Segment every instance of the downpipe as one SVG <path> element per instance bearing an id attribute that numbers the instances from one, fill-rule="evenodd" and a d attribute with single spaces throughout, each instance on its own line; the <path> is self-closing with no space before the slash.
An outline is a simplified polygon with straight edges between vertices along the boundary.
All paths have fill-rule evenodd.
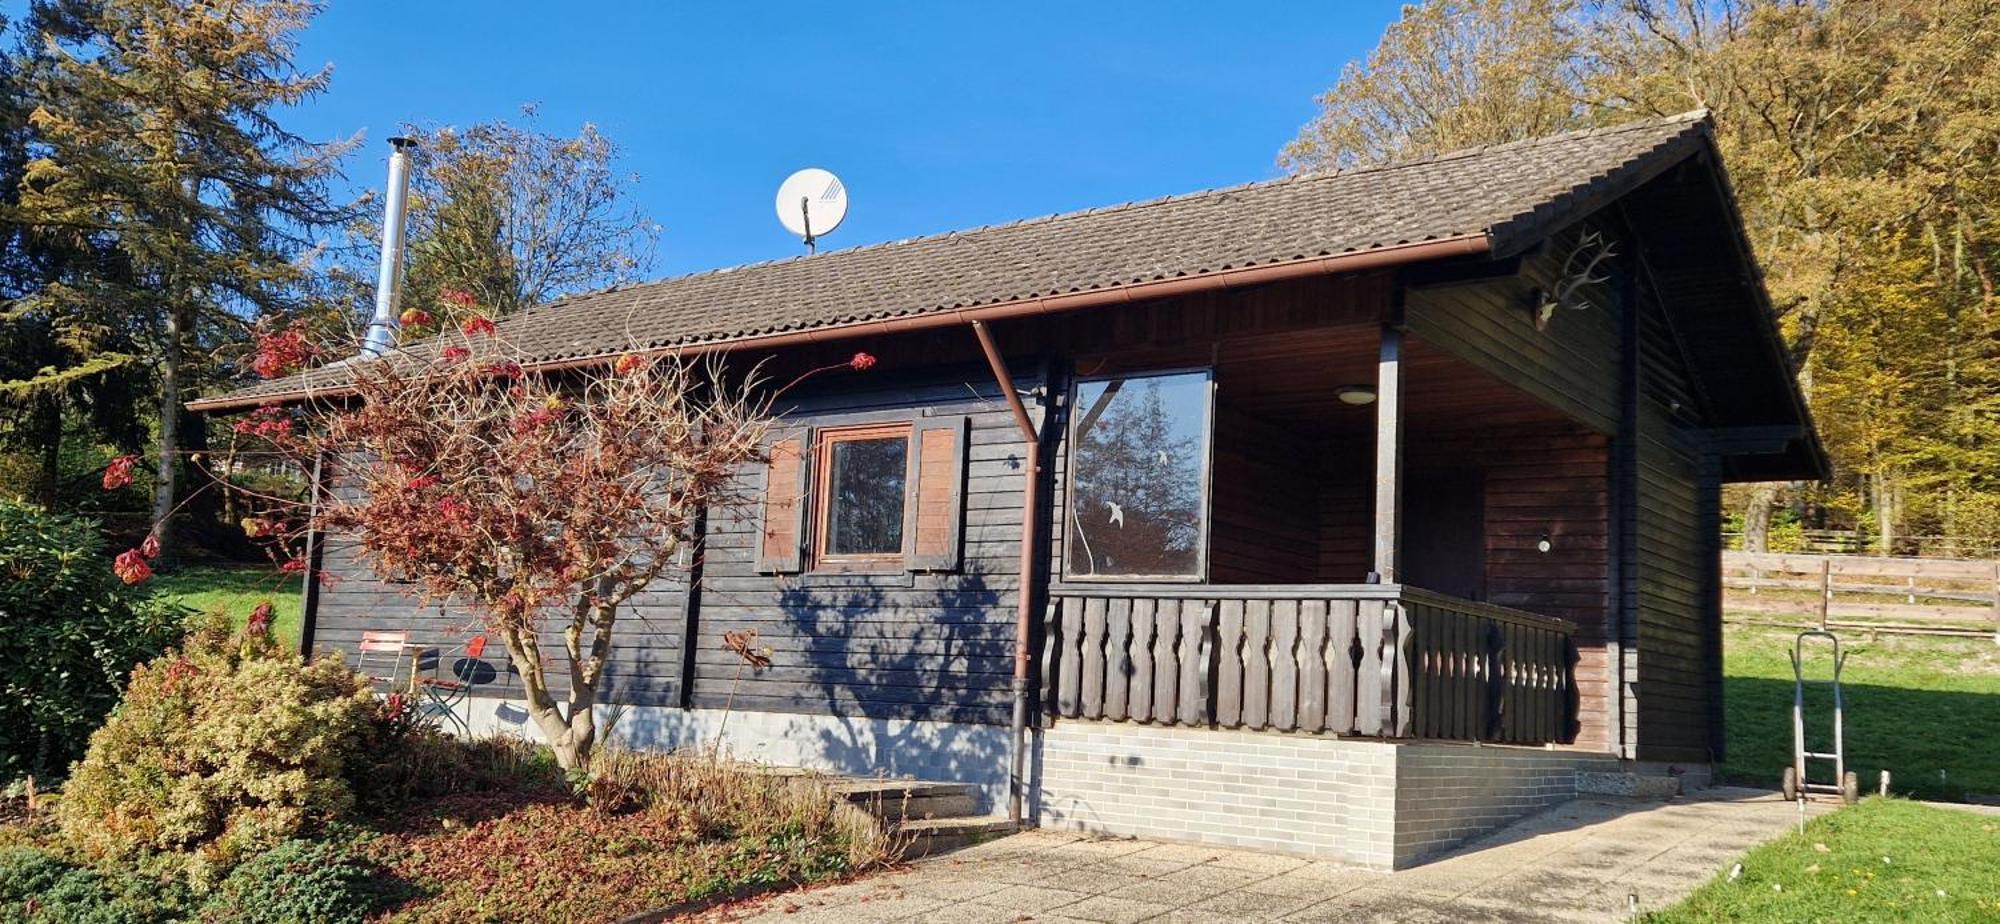
<path id="1" fill-rule="evenodd" d="M 1013 707 L 1010 734 L 1008 785 L 1008 818 L 1018 826 L 1024 815 L 1026 736 L 1029 708 L 1030 635 L 1033 624 L 1033 582 L 1036 560 L 1041 444 L 1040 433 L 1021 400 L 1009 370 L 984 322 L 975 320 L 970 323 L 1001 392 L 1013 414 L 1023 439 L 1024 477 L 1014 667 L 1012 682 Z"/>

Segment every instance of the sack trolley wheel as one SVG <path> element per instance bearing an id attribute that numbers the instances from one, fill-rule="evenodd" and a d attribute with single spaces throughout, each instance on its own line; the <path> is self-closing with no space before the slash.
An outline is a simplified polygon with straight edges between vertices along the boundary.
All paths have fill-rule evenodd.
<path id="1" fill-rule="evenodd" d="M 1792 766 L 1785 769 L 1781 781 L 1781 790 L 1788 801 L 1813 793 L 1837 794 L 1847 805 L 1860 801 L 1859 775 L 1846 767 L 1844 752 L 1844 701 L 1841 678 L 1845 655 L 1837 635 L 1822 629 L 1809 629 L 1797 633 L 1790 655 L 1795 675 L 1795 690 L 1793 714 L 1794 744 Z M 1804 711 L 1804 692 L 1808 682 L 1831 686 L 1833 706 L 1833 737 L 1831 752 L 1811 752 L 1806 747 Z M 1831 646 L 1832 678 L 1824 681 L 1807 681 L 1803 669 L 1803 653 L 1807 638 L 1825 638 Z M 1810 760 L 1831 761 L 1834 765 L 1833 781 L 1828 783 L 1812 783 L 1806 767 Z"/>

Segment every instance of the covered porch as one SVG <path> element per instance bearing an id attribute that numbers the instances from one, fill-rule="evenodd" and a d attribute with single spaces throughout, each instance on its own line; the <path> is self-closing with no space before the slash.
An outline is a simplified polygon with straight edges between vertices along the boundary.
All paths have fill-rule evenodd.
<path id="1" fill-rule="evenodd" d="M 1200 357 L 1176 351 L 1079 361 L 1057 472 L 1058 550 L 1040 638 L 1041 703 L 1050 717 L 1396 739 L 1572 746 L 1602 752 L 1609 720 L 1605 626 L 1610 594 L 1609 438 L 1457 356 L 1393 325 L 1354 323 L 1211 343 Z"/>

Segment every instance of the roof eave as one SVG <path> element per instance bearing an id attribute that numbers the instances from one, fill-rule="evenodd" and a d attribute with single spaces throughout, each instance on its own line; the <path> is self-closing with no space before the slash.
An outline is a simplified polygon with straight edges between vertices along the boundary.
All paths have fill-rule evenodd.
<path id="1" fill-rule="evenodd" d="M 884 335 L 1043 315 L 1203 291 L 1212 291 L 1314 276 L 1354 272 L 1490 253 L 1493 237 L 1483 231 L 1359 250 L 1043 296 L 1033 296 L 980 306 L 932 310 L 904 317 L 884 318 L 792 331 L 683 343 L 642 351 L 647 355 L 697 355 L 760 349 L 774 349 Z M 225 412 L 319 398 L 335 398 L 353 394 L 352 385 L 306 388 L 252 394 L 234 393 L 188 402 L 188 410 L 204 413 Z M 529 372 L 552 372 L 607 364 L 630 350 L 523 363 Z"/>

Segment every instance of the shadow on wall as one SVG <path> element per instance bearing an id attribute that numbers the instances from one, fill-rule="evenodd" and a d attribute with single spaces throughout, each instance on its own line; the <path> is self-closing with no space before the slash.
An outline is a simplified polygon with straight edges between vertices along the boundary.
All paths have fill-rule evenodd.
<path id="1" fill-rule="evenodd" d="M 884 587 L 890 581 L 878 579 L 836 586 L 791 586 L 780 599 L 794 634 L 793 650 L 773 651 L 773 667 L 787 665 L 816 691 L 827 715 L 817 720 L 791 719 L 791 732 L 814 735 L 817 749 L 831 766 L 860 768 L 891 776 L 973 783 L 1004 798 L 1013 642 L 1011 595 L 995 590 L 976 560 L 968 560 L 957 574 L 893 576 L 914 586 Z"/>

